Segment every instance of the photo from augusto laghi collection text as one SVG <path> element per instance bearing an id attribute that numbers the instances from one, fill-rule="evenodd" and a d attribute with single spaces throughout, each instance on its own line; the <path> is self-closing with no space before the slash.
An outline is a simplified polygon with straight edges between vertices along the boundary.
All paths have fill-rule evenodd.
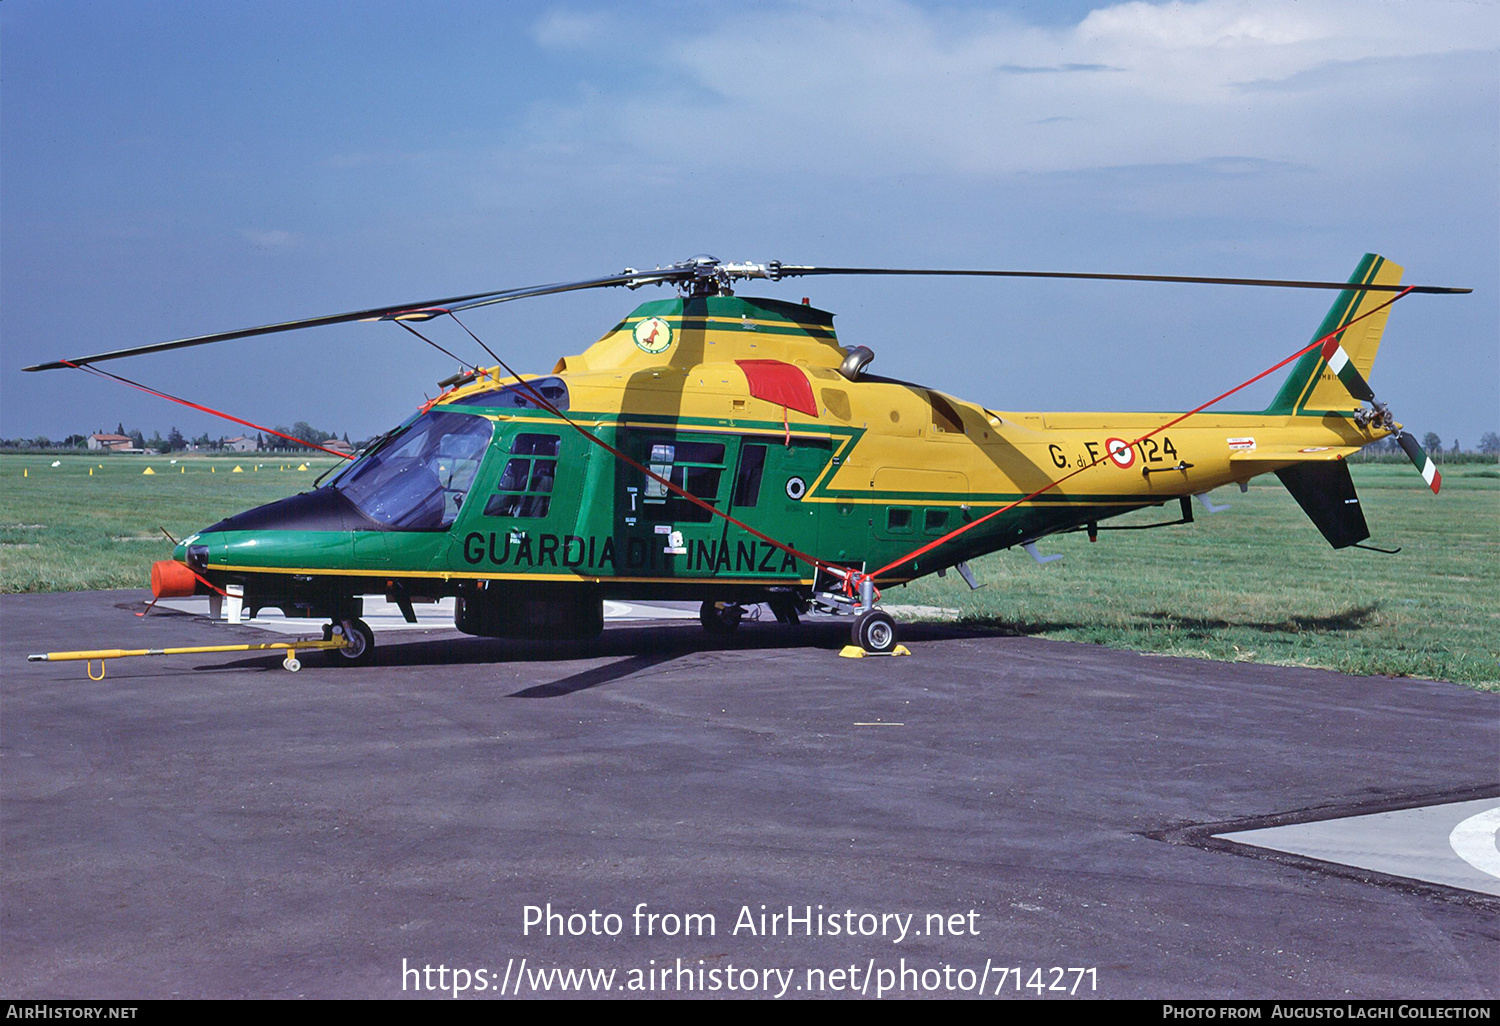
<path id="1" fill-rule="evenodd" d="M 733 994 L 776 998 L 816 994 L 846 994 L 871 997 L 934 994 L 1002 996 L 1015 993 L 1076 995 L 1100 991 L 1097 967 L 1025 964 L 996 952 L 983 960 L 948 962 L 939 957 L 909 959 L 898 949 L 918 938 L 977 938 L 982 936 L 982 917 L 976 909 L 932 911 L 876 911 L 813 904 L 793 905 L 743 904 L 726 911 L 661 912 L 643 901 L 624 911 L 559 909 L 548 903 L 520 907 L 519 940 L 542 938 L 739 939 L 786 938 L 857 939 L 880 945 L 878 951 L 859 961 L 834 960 L 822 965 L 737 962 L 731 954 L 643 959 L 636 964 L 561 965 L 520 952 L 503 954 L 488 964 L 454 965 L 419 957 L 404 958 L 400 970 L 402 992 L 441 992 L 453 995 L 522 996 L 572 992 L 594 994 Z"/>

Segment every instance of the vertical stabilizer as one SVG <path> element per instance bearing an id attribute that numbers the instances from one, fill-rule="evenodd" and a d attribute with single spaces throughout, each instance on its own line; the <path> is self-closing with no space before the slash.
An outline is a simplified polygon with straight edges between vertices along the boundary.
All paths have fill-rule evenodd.
<path id="1" fill-rule="evenodd" d="M 1368 380 L 1389 312 L 1389 306 L 1351 325 L 1355 318 L 1390 299 L 1390 292 L 1342 291 L 1313 337 L 1320 338 L 1343 327 L 1337 337 L 1349 360 L 1364 378 Z M 1295 414 L 1320 415 L 1327 411 L 1350 411 L 1362 408 L 1360 402 L 1328 367 L 1320 349 L 1314 349 L 1299 360 L 1266 412 L 1283 415 Z M 1404 268 L 1374 254 L 1366 254 L 1349 280 L 1351 284 L 1399 284 Z"/>

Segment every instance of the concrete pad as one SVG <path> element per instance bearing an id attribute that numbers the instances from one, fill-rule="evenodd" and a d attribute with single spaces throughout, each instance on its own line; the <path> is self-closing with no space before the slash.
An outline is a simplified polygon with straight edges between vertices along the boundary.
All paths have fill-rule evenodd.
<path id="1" fill-rule="evenodd" d="M 434 603 L 419 603 L 412 605 L 417 623 L 408 623 L 398 606 L 378 594 L 364 596 L 364 612 L 362 617 L 374 632 L 451 629 L 453 625 L 455 598 L 443 598 Z M 671 620 L 676 619 L 697 620 L 698 605 L 690 603 L 633 603 L 606 601 L 603 606 L 606 621 Z M 277 609 L 263 609 L 258 616 L 241 620 L 244 625 L 283 634 L 310 635 L 318 633 L 326 621 L 321 618 L 288 618 Z M 178 599 L 163 599 L 156 603 L 158 608 L 173 610 L 207 618 L 210 611 L 209 599 L 205 595 Z M 226 622 L 222 614 L 219 622 Z"/>
<path id="2" fill-rule="evenodd" d="M 1500 896 L 1500 856 L 1496 853 L 1494 828 L 1490 827 L 1487 838 L 1489 861 L 1476 858 L 1474 865 L 1462 857 L 1450 841 L 1455 830 L 1465 822 L 1500 809 L 1500 799 L 1483 799 L 1214 835 L 1240 843 L 1492 895 Z"/>

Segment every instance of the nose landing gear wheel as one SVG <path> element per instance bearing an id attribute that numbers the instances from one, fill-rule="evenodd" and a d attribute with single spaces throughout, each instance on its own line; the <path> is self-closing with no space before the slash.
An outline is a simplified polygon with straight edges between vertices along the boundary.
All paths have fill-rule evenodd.
<path id="1" fill-rule="evenodd" d="M 871 610 L 859 614 L 852 625 L 851 634 L 851 642 L 867 652 L 883 654 L 892 652 L 896 648 L 897 640 L 895 621 L 890 615 L 880 610 Z"/>
<path id="2" fill-rule="evenodd" d="M 745 609 L 737 604 L 706 601 L 700 607 L 699 620 L 709 635 L 726 637 L 734 633 L 744 615 Z"/>
<path id="3" fill-rule="evenodd" d="M 331 665 L 367 665 L 373 662 L 375 657 L 375 642 L 371 628 L 361 619 L 356 618 L 325 627 L 325 640 L 330 640 L 335 633 L 344 636 L 348 642 L 345 647 L 328 653 Z"/>

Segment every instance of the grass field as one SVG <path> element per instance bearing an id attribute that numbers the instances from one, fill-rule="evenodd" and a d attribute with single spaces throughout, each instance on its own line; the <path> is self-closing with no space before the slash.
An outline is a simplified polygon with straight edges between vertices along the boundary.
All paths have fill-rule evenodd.
<path id="1" fill-rule="evenodd" d="M 173 547 L 161 529 L 180 539 L 231 514 L 305 490 L 336 459 L 306 460 L 307 471 L 296 471 L 303 461 L 260 454 L 262 459 L 182 458 L 123 456 L 84 457 L 0 456 L 0 593 L 147 587 L 151 562 L 169 557 Z M 155 474 L 142 473 L 148 465 Z"/>
<path id="2" fill-rule="evenodd" d="M 1351 468 L 1375 545 L 1402 549 L 1398 555 L 1329 547 L 1274 475 L 1258 478 L 1245 495 L 1230 487 L 1212 496 L 1231 510 L 1209 515 L 1195 503 L 1195 524 L 1150 531 L 1102 532 L 1097 544 L 1076 533 L 1043 540 L 1041 552 L 1066 554 L 1064 559 L 1041 567 L 1017 550 L 988 556 L 973 563 L 982 590 L 971 592 L 957 576 L 927 578 L 886 593 L 887 602 L 949 606 L 967 621 L 1013 632 L 1133 649 L 1222 660 L 1323 667 L 1359 674 L 1407 675 L 1457 681 L 1500 691 L 1500 472 L 1494 465 L 1445 466 L 1442 495 L 1433 497 L 1408 464 Z M 1148 523 L 1176 517 L 1173 505 L 1120 518 L 1110 524 Z"/>
<path id="3" fill-rule="evenodd" d="M 1018 551 L 999 553 L 973 563 L 983 589 L 971 593 L 956 574 L 886 591 L 886 602 L 946 607 L 969 622 L 1009 632 L 1211 659 L 1326 667 L 1351 673 L 1424 676 L 1500 690 L 1500 470 L 1492 464 L 1445 466 L 1443 495 L 1434 498 L 1408 465 L 1354 465 L 1353 474 L 1376 544 L 1403 549 L 1394 557 L 1356 549 L 1332 551 L 1274 476 L 1258 479 L 1247 494 L 1224 488 L 1214 498 L 1234 508 L 1212 516 L 1196 507 L 1196 524 L 1154 531 L 1102 533 L 1096 545 L 1078 533 L 1045 540 L 1042 551 L 1065 553 L 1066 559 L 1040 567 Z M 307 460 L 308 472 L 286 459 L 242 461 L 197 458 L 63 457 L 58 468 L 45 456 L 0 456 L 0 593 L 145 587 L 150 563 L 171 553 L 161 527 L 180 538 L 232 513 L 305 489 L 332 459 Z M 1131 515 L 1110 523 L 1145 523 L 1177 515 L 1175 506 Z"/>

